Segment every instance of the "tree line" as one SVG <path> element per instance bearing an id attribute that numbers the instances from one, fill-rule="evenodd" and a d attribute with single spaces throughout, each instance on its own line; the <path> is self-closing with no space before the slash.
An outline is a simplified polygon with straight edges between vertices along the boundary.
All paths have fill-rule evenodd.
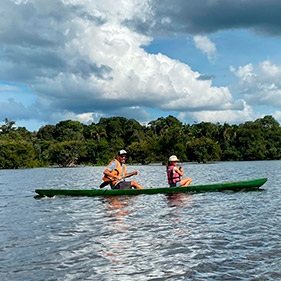
<path id="1" fill-rule="evenodd" d="M 271 115 L 237 125 L 204 122 L 192 124 L 184 124 L 172 116 L 158 118 L 144 125 L 133 119 L 128 119 L 121 117 L 101 118 L 98 123 L 87 125 L 71 120 L 62 121 L 55 125 L 48 125 L 41 127 L 38 131 L 30 132 L 24 127 L 16 127 L 15 122 L 5 119 L 0 127 L 0 169 L 11 169 L 54 166 L 67 167 L 73 165 L 105 165 L 116 156 L 117 151 L 124 148 L 128 151 L 128 158 L 127 162 L 131 164 L 135 163 L 148 164 L 153 162 L 166 163 L 168 158 L 172 154 L 177 155 L 181 161 L 188 161 L 205 163 L 211 161 L 273 160 L 281 158 L 281 128 L 279 124 Z"/>

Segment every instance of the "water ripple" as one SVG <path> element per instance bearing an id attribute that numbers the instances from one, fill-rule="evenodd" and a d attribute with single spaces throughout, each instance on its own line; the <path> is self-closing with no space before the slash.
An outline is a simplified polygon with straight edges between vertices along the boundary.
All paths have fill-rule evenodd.
<path id="1" fill-rule="evenodd" d="M 42 187 L 59 188 L 93 188 L 99 185 L 103 167 L 87 167 L 71 169 L 39 169 L 8 171 L 0 170 L 0 215 L 0 280 L 59 280 L 63 281 L 74 280 L 207 280 L 281 280 L 280 264 L 281 256 L 281 239 L 280 230 L 281 216 L 280 205 L 281 201 L 280 188 L 280 161 L 268 161 L 266 162 L 247 162 L 219 163 L 207 165 L 183 164 L 184 170 L 194 179 L 194 183 L 203 183 L 242 179 L 267 176 L 269 180 L 263 192 L 237 193 L 218 193 L 162 195 L 149 195 L 96 198 L 79 198 L 61 197 L 39 200 L 34 200 L 34 189 Z M 144 186 L 159 186 L 159 181 L 166 181 L 163 166 L 128 167 L 129 170 L 139 168 L 141 176 L 137 180 Z"/>

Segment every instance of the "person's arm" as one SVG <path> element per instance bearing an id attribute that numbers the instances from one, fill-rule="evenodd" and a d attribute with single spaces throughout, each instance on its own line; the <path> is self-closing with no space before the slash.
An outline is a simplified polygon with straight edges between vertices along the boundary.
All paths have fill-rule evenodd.
<path id="1" fill-rule="evenodd" d="M 126 177 L 124 178 L 130 177 L 134 175 L 138 175 L 138 171 L 136 170 L 130 173 L 126 173 L 124 177 Z"/>
<path id="2" fill-rule="evenodd" d="M 181 165 L 180 168 L 175 167 L 174 170 L 176 172 L 181 176 L 183 176 L 183 173 Z"/>
<path id="3" fill-rule="evenodd" d="M 121 180 L 122 178 L 122 176 L 115 175 L 111 173 L 107 168 L 104 172 L 104 175 L 109 177 L 113 179 L 114 180 Z"/>
<path id="4" fill-rule="evenodd" d="M 112 161 L 104 171 L 104 175 L 109 177 L 113 180 L 121 180 L 122 178 L 121 174 L 120 176 L 119 176 L 112 172 L 117 168 L 117 164 L 116 161 Z"/>

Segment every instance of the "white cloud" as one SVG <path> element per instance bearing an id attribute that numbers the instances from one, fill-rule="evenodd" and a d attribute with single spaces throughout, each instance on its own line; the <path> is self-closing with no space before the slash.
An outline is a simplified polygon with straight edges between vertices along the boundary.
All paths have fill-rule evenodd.
<path id="1" fill-rule="evenodd" d="M 244 84 L 245 85 L 249 84 L 250 85 L 252 84 L 254 79 L 255 79 L 256 74 L 253 71 L 253 66 L 252 64 L 248 64 L 244 66 L 238 66 L 240 67 L 236 70 L 233 66 L 230 66 L 230 71 L 234 73 L 240 80 L 240 84 Z"/>
<path id="2" fill-rule="evenodd" d="M 212 61 L 216 60 L 217 54 L 216 46 L 207 36 L 197 35 L 193 38 L 197 48 L 201 50 L 203 53 L 207 55 L 209 60 Z"/>
<path id="3" fill-rule="evenodd" d="M 109 115 L 115 112 L 123 112 L 133 118 L 134 113 L 141 121 L 150 115 L 142 108 L 154 108 L 181 112 L 190 110 L 210 112 L 220 110 L 243 110 L 244 106 L 241 101 L 235 101 L 228 87 L 214 87 L 211 80 L 199 80 L 200 73 L 194 71 L 187 65 L 161 54 L 149 54 L 141 47 L 150 44 L 153 38 L 134 31 L 123 23 L 127 20 L 133 18 L 135 14 L 149 8 L 148 1 L 137 0 L 95 1 L 78 0 L 50 1 L 47 5 L 45 0 L 31 0 L 22 2 L 17 1 L 17 5 L 6 4 L 6 13 L 11 13 L 21 24 L 14 23 L 7 18 L 3 19 L 7 28 L 3 32 L 3 38 L 5 42 L 6 57 L 3 62 L 7 69 L 0 70 L 0 75 L 5 77 L 5 80 L 26 83 L 37 96 L 36 107 L 41 113 L 41 117 L 44 121 L 67 118 L 87 121 L 91 120 L 93 114 L 100 114 Z M 216 54 L 216 46 L 207 36 L 195 36 L 196 45 L 212 60 Z M 163 18 L 163 23 L 168 23 L 170 18 Z"/>
<path id="4" fill-rule="evenodd" d="M 77 117 L 79 121 L 83 123 L 87 123 L 94 122 L 94 120 L 93 113 L 81 113 L 83 114 L 78 114 Z"/>
<path id="5" fill-rule="evenodd" d="M 281 66 L 274 64 L 270 61 L 266 60 L 257 65 L 250 64 L 243 66 L 241 66 L 237 69 L 233 67 L 230 67 L 230 70 L 238 77 L 239 81 L 239 85 L 238 90 L 245 95 L 243 96 L 248 103 L 254 105 L 266 105 L 274 107 L 278 107 L 281 106 Z"/>
<path id="6" fill-rule="evenodd" d="M 61 119 L 73 120 L 81 122 L 87 124 L 98 121 L 103 115 L 101 114 L 89 113 L 75 114 L 71 112 L 63 111 L 65 112 L 58 112 L 52 113 L 50 117 L 52 121 L 53 120 L 63 120 Z"/>
<path id="7" fill-rule="evenodd" d="M 281 111 L 276 111 L 273 113 L 273 117 L 278 121 L 279 121 L 280 125 L 281 123 Z"/>
<path id="8" fill-rule="evenodd" d="M 239 110 L 222 110 L 218 111 L 214 110 L 212 111 L 208 110 L 188 113 L 180 113 L 178 117 L 179 117 L 180 120 L 189 120 L 189 122 L 194 122 L 192 121 L 200 122 L 204 121 L 205 122 L 210 122 L 217 123 L 215 122 L 223 123 L 225 122 L 230 123 L 234 123 L 245 122 L 245 120 L 254 120 L 259 117 L 254 113 L 254 112 L 251 106 L 247 105 L 245 101 L 243 101 L 243 108 Z"/>

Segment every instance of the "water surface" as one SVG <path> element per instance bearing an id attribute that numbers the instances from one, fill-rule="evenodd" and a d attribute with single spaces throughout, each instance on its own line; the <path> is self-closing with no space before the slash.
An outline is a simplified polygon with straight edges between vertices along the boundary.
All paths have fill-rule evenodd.
<path id="1" fill-rule="evenodd" d="M 209 164 L 183 164 L 184 173 L 193 179 L 193 184 L 199 184 L 267 177 L 268 181 L 264 186 L 265 191 L 259 192 L 180 194 L 171 196 L 161 194 L 151 195 L 108 197 L 59 197 L 36 200 L 34 190 L 38 188 L 97 188 L 101 182 L 102 172 L 105 167 L 53 168 L 18 170 L 0 170 L 0 280 L 141 280 L 281 280 L 281 236 L 280 232 L 281 218 L 280 172 L 281 168 L 281 161 L 255 161 L 253 162 L 224 162 Z M 165 166 L 128 166 L 128 172 L 138 168 L 141 174 L 132 178 L 146 187 L 166 186 Z"/>

